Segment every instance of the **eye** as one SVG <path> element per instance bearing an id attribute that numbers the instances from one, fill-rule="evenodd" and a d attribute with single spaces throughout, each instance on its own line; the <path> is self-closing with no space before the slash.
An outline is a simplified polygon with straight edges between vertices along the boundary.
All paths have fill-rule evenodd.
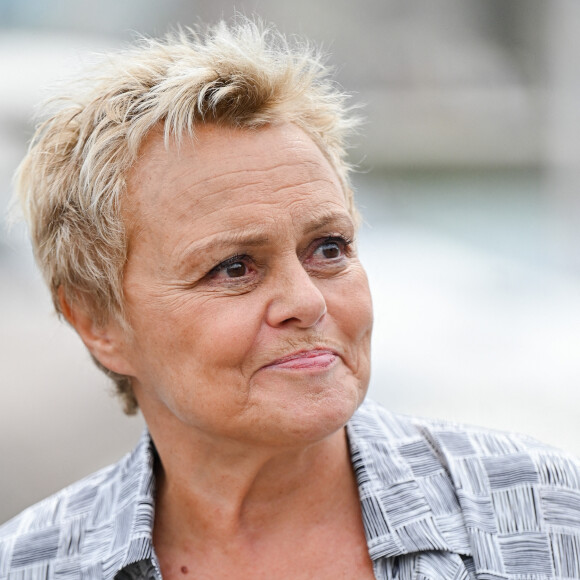
<path id="1" fill-rule="evenodd" d="M 342 250 L 338 243 L 333 241 L 334 242 L 327 242 L 318 247 L 315 253 L 317 252 L 327 259 L 334 259 L 340 257 Z"/>
<path id="2" fill-rule="evenodd" d="M 207 275 L 212 279 L 218 279 L 233 280 L 246 277 L 251 274 L 250 258 L 247 256 L 236 255 L 228 259 L 214 267 Z"/>
<path id="3" fill-rule="evenodd" d="M 244 263 L 240 262 L 235 262 L 228 265 L 223 268 L 223 274 L 229 278 L 237 278 L 246 275 L 248 268 Z"/>
<path id="4" fill-rule="evenodd" d="M 323 239 L 315 249 L 313 253 L 314 257 L 318 259 L 322 259 L 331 261 L 339 259 L 345 255 L 352 241 L 341 236 L 337 236 Z"/>

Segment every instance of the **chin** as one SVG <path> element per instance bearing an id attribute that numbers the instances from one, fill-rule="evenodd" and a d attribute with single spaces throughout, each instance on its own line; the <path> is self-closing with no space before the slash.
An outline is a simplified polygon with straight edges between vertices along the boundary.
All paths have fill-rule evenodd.
<path id="1" fill-rule="evenodd" d="M 352 387 L 343 389 L 326 389 L 321 392 L 314 392 L 289 400 L 281 401 L 274 419 L 275 423 L 279 429 L 283 430 L 289 439 L 297 443 L 314 443 L 322 440 L 341 430 L 350 419 L 363 400 L 367 389 Z"/>

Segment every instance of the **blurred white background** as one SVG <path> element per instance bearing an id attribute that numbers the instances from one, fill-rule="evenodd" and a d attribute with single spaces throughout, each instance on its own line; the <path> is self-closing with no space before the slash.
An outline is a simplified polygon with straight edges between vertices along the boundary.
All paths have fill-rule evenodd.
<path id="1" fill-rule="evenodd" d="M 248 15 L 257 14 L 289 34 L 296 33 L 323 45 L 337 69 L 338 80 L 364 107 L 368 122 L 351 154 L 362 170 L 355 179 L 365 223 L 360 234 L 360 252 L 369 272 L 376 311 L 371 394 L 392 410 L 526 432 L 580 455 L 580 194 L 580 3 L 575 0 L 391 0 L 263 2 L 239 0 L 235 8 Z M 105 378 L 97 372 L 74 333 L 56 320 L 46 291 L 33 265 L 24 227 L 0 231 L 0 457 L 0 523 L 30 503 L 111 462 L 133 446 L 143 426 L 141 419 L 124 417 Z M 35 105 L 50 94 L 56 80 L 72 76 L 92 59 L 95 52 L 121 46 L 138 33 L 161 34 L 171 26 L 232 17 L 232 3 L 213 0 L 102 0 L 98 4 L 71 0 L 0 0 L 0 206 L 8 206 L 11 177 L 33 132 Z"/>

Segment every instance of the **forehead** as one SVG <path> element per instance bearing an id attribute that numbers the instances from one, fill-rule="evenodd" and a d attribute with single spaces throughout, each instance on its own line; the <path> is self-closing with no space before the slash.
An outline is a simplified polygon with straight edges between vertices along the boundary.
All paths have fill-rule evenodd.
<path id="1" fill-rule="evenodd" d="M 335 171 L 311 138 L 295 125 L 285 124 L 252 130 L 203 125 L 197 127 L 194 141 L 184 139 L 181 145 L 171 144 L 166 148 L 161 131 L 152 132 L 142 147 L 138 161 L 128 177 L 127 200 L 124 209 L 130 231 L 147 227 L 147 222 L 169 220 L 176 226 L 183 221 L 198 220 L 202 223 L 222 220 L 229 211 L 229 219 L 244 219 L 242 210 L 270 205 L 275 202 L 280 206 L 301 206 L 302 210 L 327 203 L 346 206 L 344 193 Z"/>

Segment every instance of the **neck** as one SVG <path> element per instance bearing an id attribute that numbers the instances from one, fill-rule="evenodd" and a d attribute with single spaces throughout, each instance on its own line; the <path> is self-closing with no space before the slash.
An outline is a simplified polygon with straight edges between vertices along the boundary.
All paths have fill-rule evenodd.
<path id="1" fill-rule="evenodd" d="M 357 498 L 357 488 L 350 461 L 345 430 L 341 429 L 325 439 L 308 445 L 291 448 L 276 448 L 242 444 L 235 441 L 211 441 L 193 432 L 183 445 L 167 437 L 167 430 L 159 431 L 164 435 L 159 438 L 154 425 L 149 425 L 161 460 L 157 475 L 155 540 L 188 542 L 208 542 L 249 538 L 264 534 L 286 533 L 290 530 L 319 524 L 338 509 L 345 507 Z"/>

